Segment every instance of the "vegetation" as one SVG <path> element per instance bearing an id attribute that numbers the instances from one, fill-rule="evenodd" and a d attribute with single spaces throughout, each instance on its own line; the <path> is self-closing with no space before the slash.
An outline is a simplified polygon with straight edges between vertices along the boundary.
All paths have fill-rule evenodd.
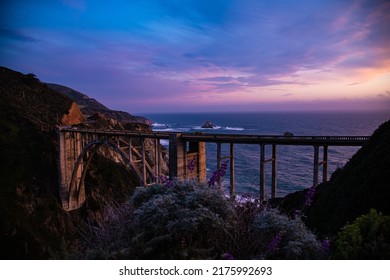
<path id="1" fill-rule="evenodd" d="M 99 241 L 94 240 L 88 253 L 87 257 L 106 258 L 145 259 L 216 259 L 229 257 L 241 259 L 262 259 L 266 258 L 289 259 L 318 259 L 325 255 L 321 244 L 311 232 L 307 229 L 299 218 L 291 219 L 275 210 L 252 202 L 238 202 L 228 199 L 222 195 L 218 188 L 191 180 L 187 181 L 174 181 L 171 188 L 164 185 L 156 185 L 149 188 L 137 188 L 130 201 L 126 204 L 125 211 L 119 210 L 111 217 L 106 225 L 95 230 Z M 274 241 L 277 234 L 280 238 Z M 114 227 L 115 231 L 109 231 Z"/>
<path id="2" fill-rule="evenodd" d="M 358 218 L 351 224 L 344 227 L 337 235 L 333 257 L 337 259 L 390 259 L 390 216 L 385 216 L 374 209 L 371 209 L 369 213 Z"/>

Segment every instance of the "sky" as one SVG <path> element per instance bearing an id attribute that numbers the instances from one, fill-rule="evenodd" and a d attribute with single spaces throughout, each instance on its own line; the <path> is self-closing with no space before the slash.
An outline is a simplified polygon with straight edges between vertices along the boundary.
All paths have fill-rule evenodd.
<path id="1" fill-rule="evenodd" d="M 2 0 L 0 4 L 0 65 L 24 73 L 34 73 L 41 81 L 65 85 L 96 99 L 111 109 L 126 111 L 132 113 L 182 112 L 199 112 L 345 110 L 390 110 L 390 1 L 382 0 L 153 0 L 114 0 L 110 1 L 92 0 Z"/>

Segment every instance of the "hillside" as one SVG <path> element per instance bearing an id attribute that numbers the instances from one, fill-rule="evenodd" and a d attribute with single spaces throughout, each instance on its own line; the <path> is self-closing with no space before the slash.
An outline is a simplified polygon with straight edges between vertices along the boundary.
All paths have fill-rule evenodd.
<path id="1" fill-rule="evenodd" d="M 68 97 L 51 89 L 33 74 L 23 74 L 1 66 L 0 71 L 0 144 L 2 155 L 0 166 L 0 259 L 38 259 L 67 258 L 75 252 L 81 250 L 85 241 L 91 233 L 90 227 L 99 224 L 108 206 L 124 202 L 137 184 L 131 172 L 108 157 L 97 155 L 92 159 L 85 183 L 88 198 L 84 207 L 71 213 L 63 211 L 58 199 L 58 158 L 56 125 L 76 125 L 86 120 L 75 103 Z M 96 126 L 110 124 L 122 125 L 116 120 L 104 118 L 92 123 Z M 129 124 L 127 128 L 150 129 L 146 124 Z"/>
<path id="2" fill-rule="evenodd" d="M 371 208 L 375 209 L 385 215 L 390 215 L 390 120 L 380 126 L 374 133 L 369 142 L 364 145 L 349 161 L 344 168 L 336 171 L 332 176 L 331 180 L 318 186 L 317 187 L 313 202 L 305 212 L 307 225 L 317 232 L 324 235 L 333 234 L 337 232 L 345 225 L 352 222 L 361 215 L 368 213 Z M 305 197 L 307 191 L 294 193 L 289 195 L 283 200 L 282 207 L 288 210 L 299 209 L 303 208 Z"/>
<path id="3" fill-rule="evenodd" d="M 65 95 L 77 103 L 83 114 L 88 117 L 93 115 L 99 113 L 109 118 L 115 119 L 120 122 L 125 123 L 144 123 L 150 125 L 153 123 L 151 121 L 143 117 L 138 116 L 134 116 L 126 112 L 121 111 L 111 110 L 96 100 L 82 93 L 65 86 L 59 85 L 57 84 L 47 83 L 47 86 L 52 89 Z"/>

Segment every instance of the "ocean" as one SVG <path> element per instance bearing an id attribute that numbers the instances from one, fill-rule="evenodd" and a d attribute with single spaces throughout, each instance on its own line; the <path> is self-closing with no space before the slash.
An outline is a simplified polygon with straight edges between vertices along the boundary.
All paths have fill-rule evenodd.
<path id="1" fill-rule="evenodd" d="M 282 135 L 287 131 L 292 133 L 296 136 L 370 136 L 380 124 L 390 119 L 390 112 L 308 112 L 302 113 L 294 112 L 254 113 L 180 113 L 144 114 L 144 116 L 153 120 L 153 131 L 178 132 L 197 132 L 226 134 Z M 277 146 L 277 196 L 282 197 L 289 193 L 311 187 L 313 178 L 313 146 Z M 240 195 L 249 195 L 255 197 L 259 194 L 260 169 L 259 165 L 260 149 L 259 145 L 251 145 L 235 144 L 235 179 L 236 193 Z M 329 173 L 328 178 L 338 167 L 342 167 L 360 147 L 329 147 L 328 154 L 328 163 Z M 211 176 L 217 165 L 216 154 L 216 143 L 206 143 L 207 169 L 207 179 Z M 267 196 L 270 196 L 271 176 L 271 164 L 267 163 L 266 176 Z M 228 193 L 229 187 L 229 172 L 223 177 L 223 186 Z M 207 121 L 212 122 L 216 127 L 212 129 L 205 129 L 200 127 Z M 224 144 L 222 150 L 224 155 L 228 155 L 229 144 Z M 271 158 L 271 146 L 266 146 L 266 158 Z M 168 147 L 168 142 L 162 140 L 161 144 Z M 320 166 L 320 182 L 323 170 Z M 322 160 L 322 153 L 319 158 Z"/>

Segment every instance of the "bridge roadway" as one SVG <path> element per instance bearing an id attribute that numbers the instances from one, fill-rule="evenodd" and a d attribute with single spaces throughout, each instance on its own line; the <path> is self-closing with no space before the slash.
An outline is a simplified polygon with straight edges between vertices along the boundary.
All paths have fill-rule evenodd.
<path id="1" fill-rule="evenodd" d="M 259 195 L 261 200 L 266 199 L 266 163 L 272 163 L 272 176 L 271 197 L 276 197 L 277 181 L 277 154 L 276 150 L 278 145 L 314 146 L 313 163 L 313 187 L 319 184 L 319 167 L 322 166 L 322 180 L 327 182 L 328 174 L 328 146 L 361 146 L 371 138 L 367 136 L 302 136 L 268 135 L 224 134 L 220 134 L 197 132 L 192 133 L 170 132 L 140 132 L 116 130 L 103 130 L 63 127 L 59 127 L 59 162 L 60 194 L 64 209 L 71 210 L 79 208 L 85 202 L 84 180 L 87 168 L 92 157 L 99 146 L 105 145 L 114 150 L 120 155 L 125 163 L 135 171 L 141 184 L 146 186 L 156 182 L 161 174 L 161 151 L 158 144 L 160 139 L 169 140 L 169 178 L 188 178 L 196 177 L 202 181 L 206 180 L 206 148 L 205 143 L 217 143 L 217 168 L 221 167 L 222 160 L 228 159 L 230 167 L 229 171 L 230 181 L 230 192 L 233 196 L 235 192 L 235 157 L 234 152 L 235 144 L 256 144 L 260 146 L 260 155 L 259 159 L 260 171 L 260 177 Z M 145 139 L 153 139 L 154 144 L 151 153 L 155 154 L 154 161 L 154 168 L 146 159 Z M 228 155 L 222 155 L 222 144 L 227 144 L 231 147 Z M 272 155 L 270 159 L 265 158 L 267 145 L 272 145 Z M 196 160 L 197 164 L 196 171 L 190 171 L 189 162 Z M 140 139 L 141 145 L 135 146 L 131 139 Z M 323 157 L 322 162 L 319 155 L 320 147 L 322 147 Z M 218 185 L 222 188 L 221 180 Z"/>
<path id="2" fill-rule="evenodd" d="M 124 136 L 129 137 L 141 138 L 162 139 L 169 140 L 172 135 L 180 135 L 180 138 L 189 142 L 200 142 L 223 143 L 247 144 L 284 145 L 295 145 L 318 146 L 361 146 L 370 139 L 370 136 L 295 136 L 273 135 L 260 135 L 238 134 L 220 134 L 197 132 L 191 133 L 173 132 L 138 132 L 119 130 L 104 130 L 72 128 L 61 128 L 61 131 L 85 133 L 92 133 L 98 135 Z"/>

